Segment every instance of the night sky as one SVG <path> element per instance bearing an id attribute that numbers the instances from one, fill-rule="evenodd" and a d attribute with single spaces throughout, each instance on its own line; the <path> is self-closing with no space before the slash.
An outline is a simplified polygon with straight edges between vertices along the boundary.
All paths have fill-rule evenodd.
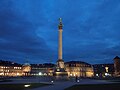
<path id="1" fill-rule="evenodd" d="M 0 59 L 7 60 L 15 61 L 16 62 L 23 63 L 27 60 L 31 63 L 44 63 L 49 62 L 56 63 L 58 56 L 57 57 L 58 49 L 58 18 L 61 17 L 63 21 L 64 26 L 63 29 L 63 57 L 64 61 L 77 60 L 84 61 L 92 64 L 97 63 L 112 63 L 113 59 L 116 55 L 120 56 L 120 0 L 0 0 Z"/>

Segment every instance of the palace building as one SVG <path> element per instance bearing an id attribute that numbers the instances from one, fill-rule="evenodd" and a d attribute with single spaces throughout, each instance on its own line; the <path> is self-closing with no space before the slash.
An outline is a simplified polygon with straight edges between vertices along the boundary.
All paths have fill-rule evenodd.
<path id="1" fill-rule="evenodd" d="M 65 65 L 65 69 L 67 72 L 69 77 L 73 77 L 77 76 L 80 77 L 93 77 L 94 75 L 93 69 L 92 65 L 89 64 L 85 62 L 79 61 L 68 61 L 70 62 L 66 62 Z"/>
<path id="2" fill-rule="evenodd" d="M 31 64 L 31 70 L 30 74 L 33 76 L 53 76 L 53 75 L 55 64 L 47 63 L 43 63 L 45 64 Z"/>
<path id="3" fill-rule="evenodd" d="M 0 60 L 0 76 L 22 76 L 23 72 L 22 74 L 22 65 L 20 64 L 8 61 L 6 61 Z"/>
<path id="4" fill-rule="evenodd" d="M 39 64 L 32 64 L 26 63 L 22 65 L 22 64 L 15 63 L 10 61 L 6 61 L 0 60 L 0 76 L 7 76 L 11 77 L 12 75 L 12 77 L 17 76 L 53 76 L 53 75 L 55 71 L 56 65 L 54 64 L 49 63 Z M 89 64 L 81 61 L 68 61 L 70 62 L 65 62 L 64 66 L 64 70 L 67 71 L 64 73 L 67 73 L 68 77 L 76 77 L 74 76 L 83 77 L 93 77 L 93 70 L 92 65 Z"/>
<path id="5" fill-rule="evenodd" d="M 22 70 L 23 76 L 30 76 L 31 69 L 31 65 L 28 63 L 26 63 L 22 65 Z"/>

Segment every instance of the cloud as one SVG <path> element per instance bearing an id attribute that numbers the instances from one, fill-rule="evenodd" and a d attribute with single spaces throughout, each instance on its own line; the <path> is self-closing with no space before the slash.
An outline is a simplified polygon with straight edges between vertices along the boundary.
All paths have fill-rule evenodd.
<path id="1" fill-rule="evenodd" d="M 90 0 L 92 1 L 86 0 L 77 0 L 73 2 L 73 0 L 59 0 L 61 1 L 55 0 L 50 0 L 52 1 L 46 0 L 41 1 L 39 0 L 18 0 L 20 1 L 14 0 L 1 0 L 0 7 L 0 55 L 2 59 L 4 57 L 12 59 L 18 58 L 20 60 L 19 61 L 25 57 L 29 57 L 30 61 L 34 63 L 35 62 L 48 62 L 51 60 L 52 62 L 56 62 L 57 58 L 58 48 L 58 18 L 61 17 L 63 18 L 63 56 L 65 61 L 74 60 L 83 60 L 90 63 L 107 63 L 112 62 L 113 57 L 120 54 L 119 52 L 120 46 L 119 48 L 120 40 L 119 42 L 120 37 L 119 33 L 120 33 L 119 27 L 120 18 L 119 20 L 120 12 L 120 4 L 119 6 L 120 1 L 118 0 Z"/>
<path id="2" fill-rule="evenodd" d="M 37 29 L 37 27 L 26 19 L 25 17 L 19 14 L 13 10 L 10 10 L 8 9 L 13 7 L 12 6 L 6 7 L 2 10 L 0 10 L 0 39 L 1 43 L 0 41 L 0 48 L 1 52 L 0 53 L 2 58 L 2 56 L 6 56 L 8 58 L 16 56 L 17 59 L 17 56 L 23 57 L 23 58 L 27 57 L 31 57 L 38 58 L 36 57 L 42 58 L 40 59 L 46 58 L 46 54 L 48 54 L 50 50 L 50 49 L 46 44 L 46 43 L 43 38 L 39 37 L 36 36 L 35 29 Z M 5 4 L 7 4 L 6 2 Z"/>

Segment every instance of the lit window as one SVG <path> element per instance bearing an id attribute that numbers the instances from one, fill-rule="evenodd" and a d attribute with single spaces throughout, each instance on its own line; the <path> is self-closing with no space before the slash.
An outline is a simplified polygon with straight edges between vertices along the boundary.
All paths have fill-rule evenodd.
<path id="1" fill-rule="evenodd" d="M 3 75 L 5 73 L 0 73 L 0 75 Z"/>

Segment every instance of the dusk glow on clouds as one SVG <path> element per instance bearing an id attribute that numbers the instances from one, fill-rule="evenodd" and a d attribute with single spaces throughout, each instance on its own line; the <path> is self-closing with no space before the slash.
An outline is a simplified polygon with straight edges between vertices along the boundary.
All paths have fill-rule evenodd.
<path id="1" fill-rule="evenodd" d="M 10 60 L 22 63 L 26 62 L 25 61 L 27 57 L 30 63 L 43 63 L 47 62 L 56 63 L 58 56 L 57 57 L 58 49 L 58 18 L 61 17 L 63 21 L 64 26 L 63 29 L 63 57 L 64 61 L 77 60 L 84 61 L 92 64 L 97 63 L 112 63 L 113 59 L 116 55 L 120 56 L 120 4 L 120 0 L 0 0 L 0 59 L 6 60 Z"/>

